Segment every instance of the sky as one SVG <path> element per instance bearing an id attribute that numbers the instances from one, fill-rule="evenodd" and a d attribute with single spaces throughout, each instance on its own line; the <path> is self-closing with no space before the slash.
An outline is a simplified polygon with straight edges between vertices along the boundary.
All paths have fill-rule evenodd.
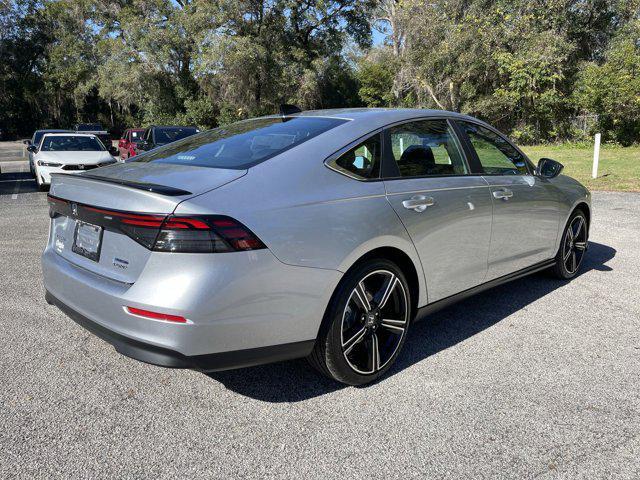
<path id="1" fill-rule="evenodd" d="M 372 34 L 373 46 L 377 46 L 382 44 L 385 38 L 385 35 L 380 32 L 376 29 L 372 29 Z"/>

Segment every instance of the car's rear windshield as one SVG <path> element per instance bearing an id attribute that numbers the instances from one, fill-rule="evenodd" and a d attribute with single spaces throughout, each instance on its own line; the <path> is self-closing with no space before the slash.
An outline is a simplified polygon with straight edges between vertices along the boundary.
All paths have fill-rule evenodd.
<path id="1" fill-rule="evenodd" d="M 197 129 L 194 127 L 157 127 L 155 133 L 155 143 L 158 145 L 162 145 L 176 141 L 193 135 L 197 133 Z"/>
<path id="2" fill-rule="evenodd" d="M 47 136 L 43 139 L 40 151 L 104 151 L 105 149 L 101 142 L 98 141 L 95 137 L 67 135 L 58 135 L 54 136 Z"/>
<path id="3" fill-rule="evenodd" d="M 79 124 L 77 127 L 77 131 L 103 131 L 103 127 L 99 124 Z"/>
<path id="4" fill-rule="evenodd" d="M 48 131 L 36 131 L 34 134 L 33 141 L 33 145 L 38 146 L 41 140 L 45 134 L 50 133 L 60 133 L 69 132 L 69 130 L 52 130 Z"/>
<path id="5" fill-rule="evenodd" d="M 154 150 L 136 157 L 134 161 L 168 163 L 217 168 L 242 169 L 249 168 L 290 149 L 347 121 L 342 119 L 315 117 L 268 117 L 242 121 L 223 127 L 203 132 L 178 142 Z"/>

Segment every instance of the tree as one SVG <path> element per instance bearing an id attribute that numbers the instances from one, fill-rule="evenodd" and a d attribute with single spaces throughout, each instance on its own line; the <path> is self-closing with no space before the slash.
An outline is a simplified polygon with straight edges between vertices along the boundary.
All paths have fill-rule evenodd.
<path id="1" fill-rule="evenodd" d="M 571 119 L 577 110 L 570 100 L 583 61 L 600 61 L 613 35 L 638 14 L 638 0 L 554 0 L 540 1 L 520 0 L 403 0 L 381 2 L 387 37 L 386 45 L 378 48 L 381 52 L 388 51 L 397 59 L 393 82 L 394 102 L 377 94 L 377 104 L 397 104 L 453 110 L 478 116 L 513 134 L 521 142 L 564 139 L 571 136 Z M 371 93 L 364 88 L 363 95 L 370 98 Z"/>
<path id="2" fill-rule="evenodd" d="M 394 55 L 392 55 L 388 52 L 382 51 L 370 56 L 363 58 L 358 66 L 358 78 L 360 83 L 359 96 L 367 107 L 385 107 L 394 105 L 396 100 L 393 89 L 396 69 L 399 63 Z"/>
<path id="3" fill-rule="evenodd" d="M 580 73 L 574 98 L 577 106 L 586 112 L 599 114 L 598 129 L 605 132 L 610 139 L 627 145 L 640 140 L 640 20 L 636 20 L 620 31 L 604 54 L 604 61 L 601 65 L 594 62 L 587 63 Z"/>

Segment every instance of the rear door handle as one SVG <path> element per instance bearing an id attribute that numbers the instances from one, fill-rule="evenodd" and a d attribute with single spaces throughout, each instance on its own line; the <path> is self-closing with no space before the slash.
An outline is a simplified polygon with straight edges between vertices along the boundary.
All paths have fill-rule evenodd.
<path id="1" fill-rule="evenodd" d="M 512 197 L 513 197 L 513 191 L 505 188 L 504 189 L 493 191 L 493 194 L 494 198 L 499 199 L 505 200 L 505 201 Z"/>
<path id="2" fill-rule="evenodd" d="M 418 195 L 411 198 L 402 202 L 404 208 L 408 209 L 413 210 L 419 213 L 425 211 L 427 207 L 435 205 L 435 201 L 433 197 L 427 197 L 423 195 Z"/>

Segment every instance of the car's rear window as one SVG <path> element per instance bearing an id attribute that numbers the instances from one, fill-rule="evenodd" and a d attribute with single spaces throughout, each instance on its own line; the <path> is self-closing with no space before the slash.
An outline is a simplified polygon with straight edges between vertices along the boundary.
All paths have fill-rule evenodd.
<path id="1" fill-rule="evenodd" d="M 77 131 L 103 131 L 103 128 L 101 124 L 81 124 L 77 125 Z"/>
<path id="2" fill-rule="evenodd" d="M 135 157 L 133 161 L 140 162 L 153 162 L 179 164 L 217 168 L 246 169 L 288 150 L 347 121 L 342 119 L 311 117 L 268 117 L 242 121 L 223 127 L 206 131 Z"/>
<path id="3" fill-rule="evenodd" d="M 65 133 L 69 131 L 67 130 L 50 130 L 48 131 L 36 131 L 34 134 L 33 142 L 32 142 L 34 146 L 39 146 L 41 140 L 45 134 L 50 133 Z"/>
<path id="4" fill-rule="evenodd" d="M 155 143 L 162 145 L 182 139 L 188 137 L 197 133 L 197 129 L 194 127 L 160 127 L 155 129 Z"/>

